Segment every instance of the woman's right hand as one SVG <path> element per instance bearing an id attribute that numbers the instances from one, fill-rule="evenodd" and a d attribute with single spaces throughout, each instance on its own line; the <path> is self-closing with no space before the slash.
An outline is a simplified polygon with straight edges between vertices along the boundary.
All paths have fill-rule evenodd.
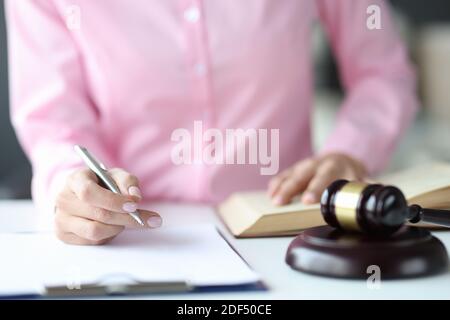
<path id="1" fill-rule="evenodd" d="M 67 179 L 64 187 L 57 197 L 55 211 L 55 225 L 57 237 L 65 243 L 80 245 L 98 245 L 106 243 L 123 231 L 125 227 L 136 228 L 142 228 L 128 213 L 136 210 L 141 197 L 138 178 L 121 169 L 112 169 L 108 171 L 117 184 L 122 194 L 116 194 L 109 190 L 100 186 L 97 176 L 90 169 L 76 169 Z M 145 210 L 137 210 L 145 224 L 144 228 L 159 228 L 163 221 L 158 213 Z"/>

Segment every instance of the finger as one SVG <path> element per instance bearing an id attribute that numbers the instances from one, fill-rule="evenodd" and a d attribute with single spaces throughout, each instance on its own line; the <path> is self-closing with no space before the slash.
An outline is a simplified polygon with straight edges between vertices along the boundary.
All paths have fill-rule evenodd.
<path id="1" fill-rule="evenodd" d="M 57 233 L 57 237 L 62 241 L 67 244 L 76 245 L 102 245 L 112 240 L 114 237 L 98 241 L 94 241 L 82 238 L 72 233 L 60 232 L 62 233 Z"/>
<path id="2" fill-rule="evenodd" d="M 273 178 L 269 181 L 268 189 L 268 193 L 269 197 L 273 197 L 275 195 L 283 181 L 288 178 L 292 170 L 291 168 L 286 170 L 285 170 Z"/>
<path id="3" fill-rule="evenodd" d="M 313 176 L 315 172 L 315 162 L 307 160 L 309 161 L 303 161 L 296 165 L 293 170 L 290 176 L 282 182 L 277 191 L 274 195 L 273 200 L 276 205 L 281 205 L 286 204 L 290 202 L 294 196 L 304 191 L 304 190 Z"/>
<path id="4" fill-rule="evenodd" d="M 301 201 L 305 204 L 311 204 L 319 202 L 320 198 L 321 195 L 326 188 L 332 181 L 337 180 L 330 176 L 322 175 L 316 175 L 311 181 L 308 186 L 307 189 L 302 196 Z"/>
<path id="5" fill-rule="evenodd" d="M 328 185 L 337 179 L 342 177 L 342 173 L 339 172 L 339 168 L 335 165 L 331 163 L 325 163 L 319 167 L 316 173 L 307 186 L 306 190 L 302 196 L 302 202 L 306 204 L 310 204 L 317 203 L 320 199 L 321 195 Z"/>
<path id="6" fill-rule="evenodd" d="M 66 232 L 72 233 L 84 239 L 92 241 L 99 241 L 107 239 L 115 236 L 125 229 L 123 226 L 110 225 L 104 224 L 100 222 L 90 220 L 76 216 L 68 215 L 69 214 L 58 212 L 56 219 L 57 229 Z"/>
<path id="7" fill-rule="evenodd" d="M 292 198 L 296 195 L 302 192 L 306 187 L 313 174 L 312 175 L 312 171 L 311 171 L 301 176 L 293 176 L 287 179 L 283 182 L 273 200 L 276 205 L 283 205 L 291 202 Z"/>
<path id="8" fill-rule="evenodd" d="M 161 226 L 162 220 L 158 213 L 146 210 L 138 210 L 139 214 L 145 225 L 141 226 L 135 219 L 128 214 L 124 213 L 112 212 L 102 208 L 93 207 L 77 199 L 72 199 L 68 200 L 62 199 L 59 204 L 60 210 L 67 214 L 76 216 L 110 225 L 124 226 L 130 228 L 140 228 L 144 227 L 151 228 L 156 228 Z"/>
<path id="9" fill-rule="evenodd" d="M 139 212 L 140 216 L 149 228 L 158 228 L 162 226 L 163 221 L 161 216 L 157 213 L 152 211 L 144 210 L 140 209 Z"/>
<path id="10" fill-rule="evenodd" d="M 89 172 L 81 172 L 69 179 L 69 187 L 76 195 L 78 199 L 91 205 L 91 206 L 105 209 L 109 211 L 127 213 L 136 211 L 137 205 L 132 196 L 117 194 L 98 185 Z"/>
<path id="11" fill-rule="evenodd" d="M 109 170 L 109 172 L 114 180 L 115 180 L 122 194 L 128 194 L 136 198 L 136 202 L 137 201 L 141 200 L 142 196 L 141 191 L 139 187 L 139 181 L 137 177 L 120 168 L 116 168 Z"/>

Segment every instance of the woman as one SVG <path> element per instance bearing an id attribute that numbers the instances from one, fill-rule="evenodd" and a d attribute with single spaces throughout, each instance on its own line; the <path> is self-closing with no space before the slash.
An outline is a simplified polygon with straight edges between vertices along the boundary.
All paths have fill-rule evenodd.
<path id="1" fill-rule="evenodd" d="M 192 0 L 149 1 L 101 0 L 46 0 L 6 1 L 9 36 L 12 118 L 19 138 L 32 163 L 34 172 L 32 187 L 34 202 L 45 212 L 55 212 L 56 232 L 61 241 L 76 244 L 101 244 L 114 237 L 126 227 L 139 227 L 126 213 L 135 209 L 142 198 L 208 202 L 216 203 L 233 191 L 262 188 L 269 183 L 269 193 L 275 203 L 281 205 L 289 202 L 296 195 L 302 193 L 302 202 L 315 203 L 325 186 L 337 178 L 360 179 L 381 169 L 388 159 L 399 137 L 413 117 L 417 105 L 414 93 L 414 76 L 403 46 L 396 33 L 384 0 L 283 0 L 210 1 Z M 190 133 L 199 120 L 203 127 L 223 132 L 228 129 L 279 129 L 278 147 L 280 175 L 262 175 L 256 164 L 176 164 L 171 157 L 173 131 L 182 128 Z M 318 154 L 312 155 L 310 136 L 310 116 L 313 92 L 312 66 L 310 53 L 311 27 L 317 19 L 323 23 L 338 63 L 346 97 L 328 141 Z M 117 168 L 110 171 L 124 195 L 116 195 L 98 186 L 96 177 L 84 167 L 72 149 L 74 144 L 84 145 L 108 165 Z M 160 227 L 162 220 L 157 213 L 141 209 L 140 214 L 147 222 L 145 227 Z M 372 28 L 369 19 L 378 19 L 377 28 Z M 378 16 L 371 16 L 370 8 L 379 9 Z M 235 153 L 246 147 L 245 142 L 234 149 Z"/>

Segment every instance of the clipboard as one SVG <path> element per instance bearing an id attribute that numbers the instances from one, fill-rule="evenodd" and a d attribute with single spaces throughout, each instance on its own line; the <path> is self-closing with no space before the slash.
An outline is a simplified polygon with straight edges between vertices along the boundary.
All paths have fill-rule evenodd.
<path id="1" fill-rule="evenodd" d="M 24 299 L 33 298 L 72 298 L 139 295 L 196 293 L 230 292 L 239 291 L 257 291 L 268 290 L 259 277 L 253 278 L 246 278 L 245 273 L 253 273 L 250 266 L 238 253 L 217 228 L 213 226 L 203 227 L 198 226 L 191 230 L 187 226 L 183 229 L 176 229 L 176 234 L 185 240 L 181 235 L 185 232 L 185 234 L 195 234 L 197 238 L 194 240 L 200 242 L 210 242 L 211 248 L 207 249 L 200 247 L 197 249 L 205 251 L 196 253 L 194 256 L 202 258 L 203 254 L 207 255 L 213 251 L 211 257 L 205 257 L 215 262 L 210 264 L 210 269 L 214 267 L 217 259 L 230 260 L 234 260 L 234 268 L 240 264 L 238 270 L 242 270 L 245 276 L 241 277 L 237 276 L 235 280 L 227 281 L 226 276 L 223 282 L 209 283 L 207 278 L 203 282 L 198 279 L 189 279 L 185 281 L 176 280 L 150 281 L 142 281 L 143 277 L 138 276 L 124 266 L 125 270 L 130 271 L 129 275 L 125 274 L 127 280 L 122 282 L 112 281 L 104 274 L 93 282 L 83 281 L 79 287 L 68 286 L 54 281 L 55 285 L 49 285 L 41 286 L 40 290 L 30 294 L 17 292 L 16 294 L 6 295 L 0 291 L 0 299 L 5 299 L 20 298 Z M 2 239 L 6 243 L 16 243 L 19 247 L 14 248 L 12 255 L 23 251 L 32 240 L 39 243 L 35 251 L 40 249 L 39 241 L 43 240 L 35 241 L 40 237 L 32 234 L 23 234 L 9 235 L 10 238 L 15 237 L 22 239 L 21 241 L 14 239 L 6 239 L 7 235 L 0 234 L 0 249 L 2 249 Z M 146 236 L 138 236 L 130 237 L 128 245 L 126 238 L 122 241 L 132 250 L 136 246 L 142 245 L 139 239 Z M 99 250 L 99 257 L 106 249 L 104 248 L 95 248 L 79 247 L 75 250 Z M 174 234 L 175 229 L 167 233 L 167 239 L 165 231 L 160 233 L 164 235 L 162 240 L 169 239 L 170 233 Z M 148 260 L 142 259 L 139 264 L 149 264 Z M 156 241 L 158 237 L 155 233 L 150 240 Z M 195 269 L 195 264 L 190 266 L 188 262 L 185 267 Z M 57 252 L 51 254 L 51 258 L 59 257 Z M 68 246 L 62 249 L 71 251 L 73 247 Z M 218 275 L 224 272 L 218 269 L 214 274 Z M 16 270 L 17 274 L 24 273 L 20 270 Z M 231 269 L 223 269 L 232 272 L 233 265 Z M 239 279 L 246 280 L 239 283 Z M 212 231 L 217 235 L 212 236 Z M 30 237 L 26 239 L 20 237 Z M 56 266 L 51 266 L 56 270 Z M 125 244 L 120 243 L 121 247 Z M 216 241 L 216 247 L 213 245 Z M 214 278 L 213 274 L 210 279 Z M 47 242 L 51 240 L 45 239 Z M 11 260 L 10 256 L 7 260 Z"/>

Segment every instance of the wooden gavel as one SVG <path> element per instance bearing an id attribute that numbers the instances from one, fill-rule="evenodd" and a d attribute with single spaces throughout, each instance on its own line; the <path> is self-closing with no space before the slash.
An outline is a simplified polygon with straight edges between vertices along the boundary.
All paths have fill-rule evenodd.
<path id="1" fill-rule="evenodd" d="M 402 192 L 397 188 L 393 186 L 387 186 L 379 184 L 370 184 L 359 182 L 350 182 L 346 180 L 337 180 L 328 186 L 328 187 L 323 193 L 321 199 L 321 210 L 324 220 L 331 226 L 340 229 L 375 234 L 392 234 L 407 222 L 416 223 L 420 221 L 431 224 L 450 227 L 450 210 L 446 210 L 426 209 L 414 204 L 409 206 Z"/>

